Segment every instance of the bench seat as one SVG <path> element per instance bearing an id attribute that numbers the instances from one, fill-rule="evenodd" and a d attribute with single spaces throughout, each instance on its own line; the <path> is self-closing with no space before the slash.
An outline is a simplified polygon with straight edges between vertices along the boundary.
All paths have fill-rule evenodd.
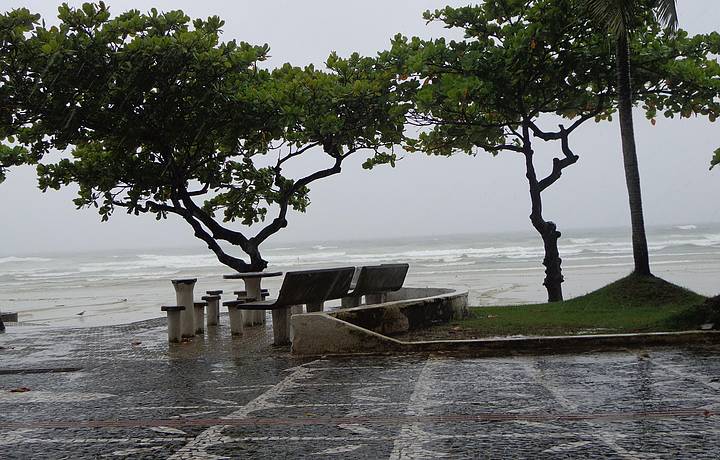
<path id="1" fill-rule="evenodd" d="M 243 310 L 272 310 L 287 307 L 284 305 L 277 305 L 276 302 L 277 299 L 273 299 L 260 301 L 253 301 L 249 302 L 243 298 L 239 300 L 234 300 L 222 302 L 224 306 L 234 308 L 239 308 Z"/>

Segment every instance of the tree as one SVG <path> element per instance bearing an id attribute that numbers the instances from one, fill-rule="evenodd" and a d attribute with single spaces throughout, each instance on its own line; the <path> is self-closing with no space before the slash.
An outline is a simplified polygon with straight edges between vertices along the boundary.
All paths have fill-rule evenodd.
<path id="1" fill-rule="evenodd" d="M 640 179 L 632 114 L 633 104 L 629 42 L 631 34 L 645 18 L 643 8 L 652 7 L 657 13 L 657 18 L 671 30 L 676 29 L 678 21 L 675 0 L 616 0 L 612 1 L 602 0 L 585 0 L 593 16 L 604 24 L 615 40 L 615 57 L 617 76 L 618 100 L 618 111 L 621 134 L 623 161 L 630 209 L 632 241 L 635 273 L 644 276 L 651 276 L 642 204 Z"/>
<path id="2" fill-rule="evenodd" d="M 112 18 L 103 2 L 73 9 L 65 5 L 59 8 L 60 27 L 35 29 L 35 46 L 44 52 L 33 64 L 33 70 L 44 69 L 40 83 L 45 98 L 27 109 L 33 114 L 33 130 L 47 137 L 33 144 L 36 150 L 72 148 L 72 157 L 38 168 L 42 190 L 78 183 L 77 207 L 96 206 L 104 221 L 119 207 L 132 214 L 151 213 L 161 220 L 171 214 L 181 217 L 224 265 L 239 271 L 263 270 L 268 264 L 260 255 L 260 244 L 287 225 L 288 210 L 305 211 L 309 203 L 309 184 L 340 173 L 344 159 L 360 150 L 390 159 L 392 146 L 402 138 L 405 106 L 395 100 L 394 72 L 382 69 L 376 60 L 355 55 L 345 60 L 331 54 L 327 62 L 328 72 L 286 65 L 273 71 L 261 69 L 260 63 L 267 58 L 268 47 L 218 40 L 223 21 L 216 17 L 192 20 L 180 11 L 140 13 L 134 10 Z M 287 165 L 324 154 L 329 165 L 294 179 L 286 173 Z M 248 257 L 247 261 L 226 252 L 221 243 L 239 247 Z M 259 224 L 263 227 L 253 236 L 230 225 L 237 221 L 245 227 Z M 265 223 L 270 208 L 277 211 L 276 217 Z"/>
<path id="3" fill-rule="evenodd" d="M 559 179 L 566 168 L 576 163 L 579 157 L 570 147 L 570 134 L 589 120 L 609 120 L 617 106 L 616 82 L 606 38 L 595 32 L 587 20 L 572 16 L 575 4 L 572 0 L 514 2 L 507 0 L 490 0 L 476 7 L 448 8 L 424 14 L 427 21 L 440 20 L 449 28 L 464 29 L 465 40 L 447 42 L 443 39 L 427 41 L 396 36 L 391 50 L 381 56 L 396 66 L 400 80 L 415 82 L 410 95 L 416 106 L 409 113 L 411 123 L 421 127 L 421 134 L 407 142 L 406 148 L 438 155 L 450 155 L 458 151 L 473 154 L 483 149 L 495 155 L 507 152 L 523 156 L 531 203 L 530 221 L 543 240 L 545 275 L 544 284 L 550 301 L 562 300 L 562 273 L 558 247 L 559 232 L 556 224 L 544 217 L 542 193 Z M 648 116 L 653 118 L 659 109 L 667 116 L 691 110 L 714 118 L 720 111 L 716 98 L 718 87 L 711 85 L 717 63 L 706 57 L 712 48 L 709 37 L 704 36 L 690 40 L 685 33 L 675 38 L 659 36 L 654 23 L 648 23 L 632 44 L 647 50 L 638 64 L 639 89 L 634 95 L 634 101 L 645 101 Z M 549 175 L 538 177 L 533 143 L 535 139 L 559 143 L 560 155 L 553 159 Z M 568 120 L 556 130 L 544 130 L 540 124 L 557 117 Z"/>

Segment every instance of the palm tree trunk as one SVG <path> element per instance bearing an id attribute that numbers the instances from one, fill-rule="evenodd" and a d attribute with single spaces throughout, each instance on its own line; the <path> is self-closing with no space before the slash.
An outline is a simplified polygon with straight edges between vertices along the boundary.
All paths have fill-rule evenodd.
<path id="1" fill-rule="evenodd" d="M 624 165 L 629 201 L 632 231 L 632 239 L 634 262 L 634 272 L 640 275 L 651 276 L 650 272 L 647 241 L 645 231 L 641 194 L 640 181 L 632 115 L 632 104 L 628 38 L 626 34 L 621 34 L 616 41 L 616 49 L 619 114 Z"/>

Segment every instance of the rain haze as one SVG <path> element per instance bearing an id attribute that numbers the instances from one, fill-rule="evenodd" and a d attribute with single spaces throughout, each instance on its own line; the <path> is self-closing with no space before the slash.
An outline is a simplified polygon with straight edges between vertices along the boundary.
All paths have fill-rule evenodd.
<path id="1" fill-rule="evenodd" d="M 360 167 L 364 156 L 349 157 L 340 175 L 313 184 L 308 213 L 290 215 L 289 227 L 269 240 L 269 244 L 291 241 L 320 241 L 514 231 L 530 231 L 527 185 L 522 158 L 508 153 L 495 158 L 481 151 L 475 157 L 459 154 L 449 158 L 426 157 L 420 154 L 407 155 L 393 168 L 383 166 L 367 172 Z M 321 68 L 330 51 L 345 56 L 353 52 L 370 55 L 387 48 L 392 36 L 399 33 L 424 37 L 452 36 L 451 32 L 422 20 L 422 12 L 449 4 L 457 6 L 467 2 L 427 1 L 246 1 L 115 1 L 107 2 L 115 15 L 130 9 L 184 10 L 191 17 L 219 16 L 225 20 L 223 39 L 271 45 L 270 67 L 289 62 L 301 66 L 312 63 Z M 202 250 L 205 246 L 193 237 L 190 227 L 176 218 L 158 222 L 151 216 L 127 216 L 120 210 L 105 224 L 93 209 L 76 210 L 73 204 L 74 188 L 40 193 L 32 166 L 11 169 L 6 182 L 0 186 L 0 254 L 8 255 L 133 247 L 189 247 Z M 636 129 L 647 225 L 720 222 L 720 210 L 715 199 L 720 191 L 720 171 L 708 171 L 712 151 L 720 145 L 717 127 L 703 119 L 660 119 L 653 127 L 636 112 Z M 629 216 L 617 124 L 586 124 L 571 140 L 580 160 L 544 195 L 545 217 L 558 223 L 565 236 L 573 237 L 573 229 L 628 226 Z M 699 0 L 679 3 L 680 25 L 691 33 L 710 32 L 720 24 L 720 12 L 715 1 Z M 21 6 L 41 14 L 49 24 L 56 22 L 56 2 L 5 0 L 3 10 Z M 538 146 L 537 167 L 546 172 L 557 151 Z M 328 159 L 318 152 L 302 160 L 302 169 L 317 167 Z M 53 160 L 68 152 L 51 155 Z M 79 7 L 80 0 L 68 3 Z"/>

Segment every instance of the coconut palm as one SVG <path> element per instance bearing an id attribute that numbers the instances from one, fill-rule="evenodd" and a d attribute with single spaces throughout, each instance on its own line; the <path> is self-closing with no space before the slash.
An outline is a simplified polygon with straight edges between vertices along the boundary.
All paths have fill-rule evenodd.
<path id="1" fill-rule="evenodd" d="M 584 0 L 593 17 L 601 21 L 615 40 L 617 71 L 618 105 L 624 166 L 630 206 L 634 263 L 634 272 L 640 275 L 651 275 L 649 264 L 647 241 L 645 231 L 641 194 L 640 181 L 632 115 L 631 79 L 629 38 L 640 15 L 644 8 L 652 7 L 658 21 L 669 29 L 674 30 L 678 24 L 676 4 L 676 0 Z"/>

